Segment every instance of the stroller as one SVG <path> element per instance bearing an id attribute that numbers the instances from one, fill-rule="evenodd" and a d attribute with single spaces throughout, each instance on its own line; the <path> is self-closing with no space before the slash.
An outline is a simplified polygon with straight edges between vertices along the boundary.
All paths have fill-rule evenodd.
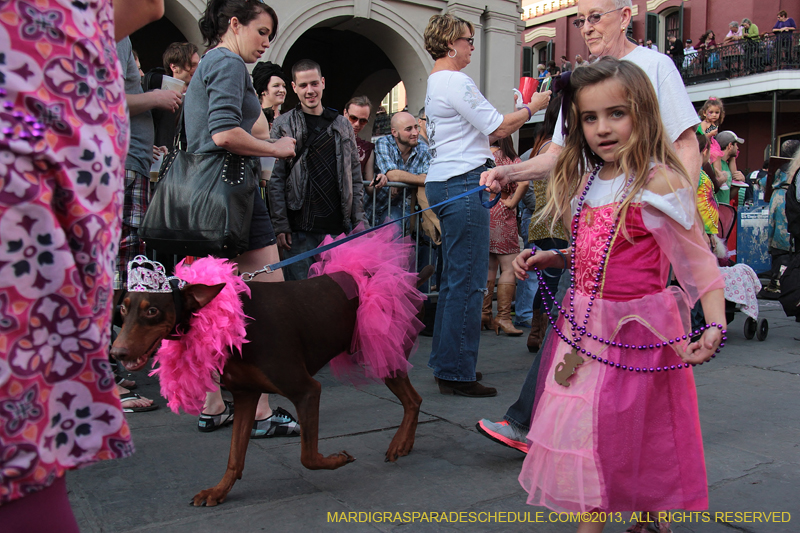
<path id="1" fill-rule="evenodd" d="M 744 325 L 743 332 L 746 339 L 751 340 L 754 336 L 760 341 L 764 341 L 768 335 L 769 327 L 768 321 L 764 318 L 759 320 L 757 295 L 761 289 L 761 283 L 756 273 L 750 266 L 741 263 L 731 266 L 719 266 L 725 282 L 724 296 L 726 301 L 726 319 L 729 325 L 734 320 L 735 312 L 740 311 L 747 315 Z M 719 229 L 718 236 L 725 242 L 736 224 L 737 216 L 737 209 L 727 204 L 719 204 Z"/>

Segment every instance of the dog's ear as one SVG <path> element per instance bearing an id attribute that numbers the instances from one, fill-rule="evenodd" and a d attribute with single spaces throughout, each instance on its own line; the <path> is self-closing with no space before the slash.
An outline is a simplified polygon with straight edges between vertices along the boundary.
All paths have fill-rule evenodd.
<path id="1" fill-rule="evenodd" d="M 194 284 L 188 285 L 181 290 L 184 298 L 187 312 L 194 313 L 206 305 L 218 295 L 224 287 L 226 283 L 221 283 L 216 285 Z"/>

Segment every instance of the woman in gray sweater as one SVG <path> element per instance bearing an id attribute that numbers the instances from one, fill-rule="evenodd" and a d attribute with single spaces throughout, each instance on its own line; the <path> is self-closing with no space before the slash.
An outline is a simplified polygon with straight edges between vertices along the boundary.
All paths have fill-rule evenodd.
<path id="1" fill-rule="evenodd" d="M 184 113 L 188 145 L 186 150 L 191 153 L 209 153 L 225 151 L 244 156 L 287 158 L 295 156 L 295 139 L 286 137 L 276 141 L 269 140 L 268 128 L 250 77 L 246 64 L 256 62 L 265 52 L 277 33 L 278 19 L 273 9 L 264 3 L 244 0 L 209 0 L 204 14 L 199 23 L 201 32 L 210 49 L 202 58 L 186 92 Z M 279 261 L 276 239 L 266 207 L 256 188 L 249 238 L 249 249 L 234 259 L 241 272 L 251 272 Z M 290 414 L 278 407 L 273 413 L 265 393 L 259 401 L 251 437 L 256 438 L 283 435 L 299 435 L 299 427 Z M 200 431 L 212 431 L 232 421 L 233 407 L 222 399 L 220 390 L 208 394 L 198 425 Z M 273 282 L 284 281 L 281 270 L 274 273 L 258 275 L 254 281 Z"/>

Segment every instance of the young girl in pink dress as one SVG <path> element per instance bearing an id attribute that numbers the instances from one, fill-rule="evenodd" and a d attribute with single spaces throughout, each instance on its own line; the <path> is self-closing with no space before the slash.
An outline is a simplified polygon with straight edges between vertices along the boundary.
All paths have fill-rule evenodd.
<path id="1" fill-rule="evenodd" d="M 556 511 L 590 513 L 577 529 L 580 533 L 601 531 L 607 518 L 628 520 L 627 511 L 655 512 L 679 509 L 694 511 L 708 508 L 708 490 L 692 365 L 710 360 L 724 341 L 725 318 L 722 279 L 702 234 L 703 226 L 697 214 L 692 183 L 665 135 L 655 93 L 645 73 L 632 63 L 608 57 L 571 73 L 572 102 L 565 114 L 570 131 L 549 184 L 545 215 L 562 216 L 570 230 L 571 247 L 560 251 L 524 251 L 515 261 L 516 275 L 523 280 L 533 268 L 569 267 L 572 284 L 552 321 L 555 331 L 544 348 L 530 433 L 530 449 L 519 477 L 532 505 L 542 505 Z M 690 309 L 699 298 L 708 323 L 697 342 L 690 343 Z M 668 286 L 671 264 L 682 288 Z M 637 523 L 630 531 L 643 531 L 646 523 Z M 659 531 L 670 531 L 662 516 Z"/>

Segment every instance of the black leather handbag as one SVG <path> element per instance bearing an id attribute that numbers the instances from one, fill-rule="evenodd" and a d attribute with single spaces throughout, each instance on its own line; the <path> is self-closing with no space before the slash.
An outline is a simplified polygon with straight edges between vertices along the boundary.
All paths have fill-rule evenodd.
<path id="1" fill-rule="evenodd" d="M 253 210 L 254 192 L 257 185 L 256 169 L 257 163 L 252 157 L 240 156 L 227 152 L 208 154 L 192 154 L 180 149 L 178 140 L 184 127 L 182 111 L 176 134 L 175 149 L 166 156 L 159 171 L 159 180 L 139 230 L 139 235 L 148 245 L 157 251 L 169 254 L 232 258 L 247 250 L 250 225 Z"/>

